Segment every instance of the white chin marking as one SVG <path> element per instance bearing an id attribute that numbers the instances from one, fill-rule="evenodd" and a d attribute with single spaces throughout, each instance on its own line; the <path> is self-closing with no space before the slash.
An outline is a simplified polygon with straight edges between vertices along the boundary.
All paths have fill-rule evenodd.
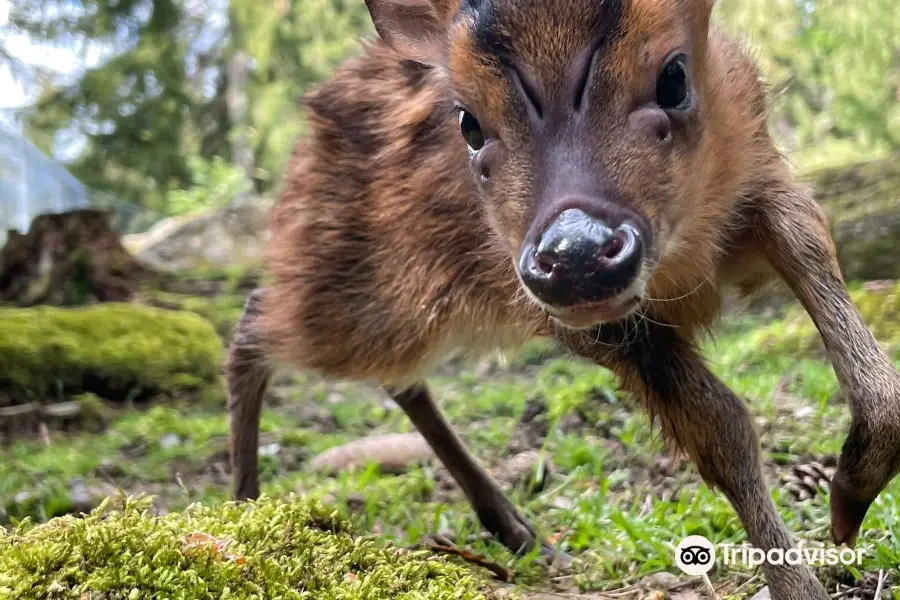
<path id="1" fill-rule="evenodd" d="M 629 309 L 622 316 L 610 322 L 619 321 L 626 318 L 632 314 L 640 304 L 646 287 L 646 267 L 642 267 L 642 271 L 626 289 L 614 298 L 610 298 L 613 308 Z M 537 298 L 520 279 L 520 284 L 526 295 L 553 319 L 562 325 L 571 329 L 586 329 L 607 323 L 607 321 L 600 321 L 577 326 L 571 325 L 565 322 L 566 315 Z"/>

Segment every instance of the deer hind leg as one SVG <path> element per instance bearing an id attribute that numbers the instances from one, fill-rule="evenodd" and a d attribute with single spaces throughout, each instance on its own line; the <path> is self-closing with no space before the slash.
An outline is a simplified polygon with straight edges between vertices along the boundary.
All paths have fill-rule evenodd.
<path id="1" fill-rule="evenodd" d="M 693 460 L 704 480 L 724 493 L 736 511 L 753 546 L 767 552 L 773 549 L 787 550 L 793 547 L 792 539 L 774 504 L 761 470 L 758 438 L 746 406 L 730 389 L 710 372 L 694 345 L 682 339 L 675 329 L 649 318 L 638 330 L 626 330 L 625 325 L 604 325 L 591 336 L 585 335 L 569 344 L 576 352 L 614 370 L 620 377 L 624 388 L 637 394 L 660 426 L 666 439 L 673 442 Z M 780 565 L 763 564 L 772 597 L 777 600 L 826 600 L 828 596 L 808 568 L 801 565 Z"/>
<path id="2" fill-rule="evenodd" d="M 835 542 L 853 545 L 869 506 L 900 469 L 900 376 L 865 324 L 849 296 L 838 263 L 835 248 L 822 210 L 810 196 L 783 177 L 783 181 L 773 181 L 759 194 L 756 226 L 759 242 L 770 263 L 793 291 L 813 320 L 819 332 L 852 415 L 852 423 L 843 447 L 831 488 L 832 536 Z"/>
<path id="3" fill-rule="evenodd" d="M 388 388 L 387 392 L 404 411 L 460 486 L 485 529 L 496 535 L 500 542 L 515 552 L 527 552 L 534 548 L 536 541 L 535 530 L 510 501 L 506 498 L 498 485 L 476 460 L 446 420 L 434 402 L 429 390 L 423 382 L 404 389 Z M 546 556 L 558 558 L 564 564 L 569 562 L 570 558 L 562 553 L 558 555 L 552 547 L 545 542 L 541 542 L 542 553 Z"/>
<path id="4" fill-rule="evenodd" d="M 233 476 L 233 497 L 240 500 L 257 498 L 259 494 L 258 465 L 258 450 L 261 407 L 271 374 L 271 369 L 262 347 L 259 327 L 260 305 L 265 289 L 259 288 L 250 293 L 230 346 L 225 367 L 230 421 L 229 451 Z"/>

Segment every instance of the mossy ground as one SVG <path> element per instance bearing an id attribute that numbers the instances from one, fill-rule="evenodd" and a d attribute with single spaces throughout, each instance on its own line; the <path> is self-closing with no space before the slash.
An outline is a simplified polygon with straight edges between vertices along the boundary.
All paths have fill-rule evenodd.
<path id="1" fill-rule="evenodd" d="M 535 343 L 518 356 L 476 365 L 444 368 L 430 381 L 442 406 L 469 445 L 489 468 L 496 468 L 524 446 L 540 449 L 554 464 L 541 491 L 522 484 L 509 489 L 510 496 L 541 531 L 579 559 L 572 574 L 553 578 L 532 555 L 516 559 L 494 542 L 469 540 L 480 529 L 463 497 L 436 462 L 414 467 L 399 475 L 382 474 L 374 467 L 327 478 L 303 469 L 310 455 L 347 441 L 371 434 L 411 430 L 406 417 L 379 392 L 356 384 L 328 384 L 299 373 L 276 377 L 263 416 L 261 471 L 264 492 L 276 498 L 295 492 L 320 500 L 382 544 L 406 545 L 430 533 L 450 531 L 457 542 L 513 567 L 519 584 L 614 591 L 662 570 L 677 574 L 672 550 L 686 534 L 701 534 L 718 543 L 743 543 L 746 534 L 726 498 L 702 484 L 693 466 L 668 456 L 644 414 L 614 392 L 617 383 L 609 373 Z M 12 517 L 30 515 L 41 520 L 60 513 L 76 482 L 99 496 L 123 492 L 155 494 L 155 510 L 176 510 L 198 501 L 214 506 L 228 498 L 230 479 L 226 471 L 227 417 L 224 406 L 166 404 L 144 411 L 128 410 L 115 417 L 103 435 L 52 433 L 50 443 L 21 442 L 0 453 L 0 501 Z M 753 316 L 731 319 L 706 350 L 713 369 L 747 402 L 759 426 L 768 474 L 780 512 L 799 539 L 827 543 L 830 519 L 826 492 L 800 502 L 791 495 L 780 478 L 795 465 L 838 455 L 849 423 L 848 412 L 811 321 L 794 306 L 773 320 Z M 870 509 L 859 545 L 865 552 L 862 566 L 819 571 L 831 593 L 881 568 L 892 575 L 891 585 L 900 585 L 900 481 L 895 481 Z M 900 358 L 900 286 L 893 284 L 875 290 L 854 286 L 853 294 L 869 324 L 894 358 Z M 746 567 L 718 565 L 711 574 L 722 598 L 740 598 L 762 586 L 762 575 Z M 546 423 L 538 436 L 521 417 L 537 403 L 546 407 Z M 17 502 L 25 492 L 31 500 L 27 505 Z M 900 600 L 900 587 L 890 592 Z"/>
<path id="2" fill-rule="evenodd" d="M 146 502 L 127 499 L 121 509 L 107 510 L 103 505 L 85 518 L 64 517 L 34 528 L 27 523 L 0 537 L 0 598 L 35 600 L 73 598 L 147 600 L 168 598 L 303 599 L 390 598 L 400 600 L 427 598 L 438 600 L 485 600 L 485 585 L 472 572 L 427 553 L 380 547 L 371 540 L 352 535 L 349 523 L 339 518 L 332 509 L 290 496 L 278 501 L 265 499 L 249 505 L 226 504 L 213 508 L 193 505 L 183 512 L 160 516 L 149 516 Z"/>
<path id="3" fill-rule="evenodd" d="M 195 270 L 178 273 L 160 275 L 158 280 L 150 282 L 138 293 L 137 301 L 143 304 L 173 310 L 181 310 L 197 314 L 212 323 L 220 337 L 227 342 L 231 337 L 234 326 L 242 313 L 246 293 L 261 283 L 263 274 L 258 270 L 251 268 L 219 269 Z"/>
<path id="4" fill-rule="evenodd" d="M 109 399 L 126 399 L 160 393 L 173 393 L 189 389 L 198 389 L 216 382 L 221 369 L 222 344 L 209 322 L 195 315 L 128 304 L 111 303 L 77 308 L 38 307 L 26 309 L 0 308 L 0 391 L 16 400 L 34 399 L 43 402 L 65 395 L 94 392 Z"/>

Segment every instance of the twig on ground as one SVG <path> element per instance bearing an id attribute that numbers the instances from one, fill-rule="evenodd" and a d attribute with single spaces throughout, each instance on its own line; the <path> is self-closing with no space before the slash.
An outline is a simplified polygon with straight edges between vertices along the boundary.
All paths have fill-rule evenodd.
<path id="1" fill-rule="evenodd" d="M 442 536 L 438 539 L 428 538 L 418 545 L 424 547 L 432 551 L 455 555 L 460 557 L 464 560 L 483 567 L 494 573 L 497 579 L 508 583 L 513 581 L 513 573 L 511 569 L 490 560 L 485 556 L 460 548 Z"/>
<path id="2" fill-rule="evenodd" d="M 882 597 L 883 588 L 885 581 L 885 574 L 883 569 L 879 571 L 879 578 L 874 597 L 876 600 L 880 600 Z"/>
<path id="3" fill-rule="evenodd" d="M 702 575 L 702 579 L 706 587 L 712 598 L 716 600 L 720 600 L 719 595 L 706 574 Z"/>
<path id="4" fill-rule="evenodd" d="M 752 576 L 743 583 L 741 584 L 731 592 L 732 595 L 736 595 L 740 592 L 744 591 L 751 585 L 761 578 L 760 574 L 758 573 Z"/>

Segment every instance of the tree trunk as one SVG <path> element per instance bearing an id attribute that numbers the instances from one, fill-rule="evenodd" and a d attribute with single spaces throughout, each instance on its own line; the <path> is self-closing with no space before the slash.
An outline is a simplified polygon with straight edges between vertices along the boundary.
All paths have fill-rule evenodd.
<path id="1" fill-rule="evenodd" d="M 11 303 L 22 307 L 44 304 L 71 306 L 93 302 L 128 301 L 136 292 L 139 282 L 152 273 L 149 268 L 135 260 L 123 247 L 117 234 L 109 228 L 110 212 L 103 210 L 87 209 L 55 214 L 38 215 L 26 235 L 11 230 L 6 244 L 0 251 L 0 303 Z"/>
<path id="2" fill-rule="evenodd" d="M 249 78 L 249 56 L 242 49 L 236 49 L 228 61 L 227 86 L 226 101 L 228 109 L 232 150 L 232 162 L 244 175 L 247 189 L 252 189 L 252 183 L 255 173 L 255 158 L 249 135 L 247 86 Z M 243 198 L 241 194 L 234 199 L 234 204 L 240 204 Z"/>

